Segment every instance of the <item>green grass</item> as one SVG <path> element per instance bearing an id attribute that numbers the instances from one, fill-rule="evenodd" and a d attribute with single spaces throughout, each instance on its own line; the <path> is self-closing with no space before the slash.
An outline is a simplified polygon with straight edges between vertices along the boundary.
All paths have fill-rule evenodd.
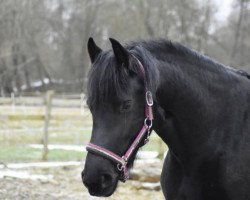
<path id="1" fill-rule="evenodd" d="M 1 144 L 0 153 L 0 162 L 32 162 L 41 161 L 42 155 L 42 149 L 35 149 L 30 147 L 26 145 L 5 145 Z M 48 159 L 48 161 L 80 161 L 84 159 L 87 153 L 83 152 L 74 151 L 58 150 L 49 150 Z"/>
<path id="2" fill-rule="evenodd" d="M 89 141 L 91 136 L 91 129 L 87 129 L 87 130 L 76 131 L 68 132 L 59 132 L 54 131 L 50 133 L 49 134 L 49 142 L 52 143 L 70 144 L 75 144 L 80 145 Z"/>
<path id="3" fill-rule="evenodd" d="M 0 153 L 0 162 L 35 162 L 42 161 L 42 149 L 37 149 L 27 146 L 29 145 L 11 144 L 1 144 Z M 80 161 L 84 159 L 85 159 L 86 153 L 86 152 L 71 151 L 61 150 L 49 150 L 48 159 L 48 161 Z M 157 140 L 156 136 L 151 135 L 151 139 L 148 144 L 144 146 L 141 150 L 154 151 L 159 151 L 160 149 L 159 145 L 159 140 Z M 87 137 L 91 134 L 86 134 L 86 138 Z M 165 144 L 163 148 L 165 148 L 166 150 L 166 148 Z"/>
<path id="4" fill-rule="evenodd" d="M 0 142 L 0 162 L 30 162 L 41 161 L 42 155 L 42 149 L 35 149 L 28 146 L 27 144 L 36 143 L 41 143 L 42 139 L 36 135 L 20 134 L 9 137 L 5 142 Z M 49 134 L 49 144 L 75 144 L 82 145 L 90 140 L 91 130 L 81 130 L 83 131 L 73 132 L 71 134 L 63 132 L 53 132 Z M 83 160 L 87 154 L 84 152 L 71 151 L 61 150 L 50 150 L 48 156 L 48 161 L 60 161 Z M 151 135 L 149 143 L 140 150 L 153 151 L 157 151 L 163 153 L 167 147 L 161 143 L 157 135 L 155 133 Z"/>
<path id="5" fill-rule="evenodd" d="M 71 151 L 59 150 L 50 150 L 48 157 L 49 160 L 52 161 L 82 161 L 86 156 L 86 152 Z"/>
<path id="6" fill-rule="evenodd" d="M 54 144 L 54 143 L 67 144 L 71 144 L 80 145 L 89 141 L 90 140 L 91 132 L 91 128 L 84 130 L 74 130 L 70 131 L 70 128 L 66 129 L 66 127 L 63 131 L 63 127 L 61 130 L 50 130 L 48 136 L 49 134 L 49 143 Z M 25 130 L 22 132 L 14 132 L 4 133 L 0 133 L 0 147 L 2 143 L 15 144 L 33 144 L 42 143 L 43 135 L 42 131 L 36 131 L 32 132 L 32 130 Z"/>

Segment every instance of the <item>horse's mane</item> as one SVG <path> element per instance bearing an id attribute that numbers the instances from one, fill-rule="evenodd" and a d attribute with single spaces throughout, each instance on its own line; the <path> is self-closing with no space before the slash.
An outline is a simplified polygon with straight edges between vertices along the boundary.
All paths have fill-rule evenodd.
<path id="1" fill-rule="evenodd" d="M 241 75 L 249 79 L 250 79 L 250 74 L 243 70 L 236 70 L 236 73 Z"/>
<path id="2" fill-rule="evenodd" d="M 142 41 L 132 42 L 124 47 L 129 51 L 141 61 L 145 69 L 148 83 L 151 90 L 154 94 L 158 85 L 159 81 L 159 73 L 154 66 L 156 65 L 156 59 L 153 58 L 153 56 L 157 58 L 157 60 L 168 61 L 177 57 L 183 58 L 189 62 L 202 66 L 206 66 L 218 72 L 223 71 L 227 74 L 232 74 L 239 75 L 246 78 L 250 79 L 250 75 L 246 72 L 241 70 L 237 70 L 231 67 L 223 65 L 217 62 L 206 56 L 200 54 L 195 51 L 188 48 L 178 43 L 175 43 L 168 40 L 159 39 L 157 40 Z M 117 63 L 112 50 L 108 50 L 100 54 L 94 64 L 89 73 L 88 82 L 87 92 L 88 98 L 88 102 L 92 104 L 97 104 L 100 102 L 106 101 L 115 96 L 122 98 L 123 95 L 128 92 L 128 74 L 126 70 L 121 67 L 117 67 Z M 139 68 L 138 66 L 134 66 L 135 68 Z"/>
<path id="3" fill-rule="evenodd" d="M 227 66 L 217 62 L 209 57 L 201 54 L 196 51 L 176 42 L 172 42 L 171 40 L 159 39 L 155 39 L 157 40 L 151 40 L 147 41 L 143 40 L 135 42 L 133 42 L 129 45 L 127 45 L 131 48 L 133 48 L 133 46 L 141 46 L 149 51 L 153 53 L 157 56 L 157 59 L 168 59 L 166 55 L 170 55 L 182 57 L 185 57 L 185 59 L 191 62 L 198 63 L 202 65 L 208 66 L 208 65 L 213 67 L 217 69 L 218 71 L 223 70 L 229 71 L 247 78 L 250 79 L 250 74 L 243 70 L 238 70 L 230 66 Z"/>

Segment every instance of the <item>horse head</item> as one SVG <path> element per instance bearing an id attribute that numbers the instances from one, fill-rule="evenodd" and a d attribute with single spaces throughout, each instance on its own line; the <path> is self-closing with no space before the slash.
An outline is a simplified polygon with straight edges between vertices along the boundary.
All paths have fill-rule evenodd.
<path id="1" fill-rule="evenodd" d="M 152 124 L 151 113 L 150 106 L 153 106 L 149 101 L 145 112 L 145 84 L 146 74 L 140 62 L 133 54 L 114 39 L 110 39 L 112 46 L 112 50 L 103 51 L 97 46 L 91 37 L 88 42 L 88 50 L 92 64 L 88 81 L 88 93 L 87 102 L 93 118 L 93 125 L 92 134 L 84 170 L 82 174 L 83 183 L 88 189 L 90 194 L 96 196 L 110 196 L 115 190 L 119 180 L 123 180 L 125 171 L 129 169 L 132 165 L 139 147 L 144 144 L 144 140 L 150 132 L 150 128 Z M 146 100 L 152 101 L 152 97 L 150 93 Z M 138 140 L 138 132 L 140 137 Z"/>

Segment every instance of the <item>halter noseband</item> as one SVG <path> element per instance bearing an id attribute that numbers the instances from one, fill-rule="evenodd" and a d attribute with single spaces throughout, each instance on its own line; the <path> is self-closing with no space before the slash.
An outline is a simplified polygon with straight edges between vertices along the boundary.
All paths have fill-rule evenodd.
<path id="1" fill-rule="evenodd" d="M 120 181 L 125 182 L 129 177 L 129 173 L 127 165 L 128 161 L 133 153 L 136 149 L 144 136 L 147 134 L 145 141 L 144 139 L 144 144 L 145 144 L 149 141 L 149 137 L 151 132 L 151 128 L 153 123 L 153 111 L 152 113 L 153 99 L 152 94 L 148 87 L 146 79 L 146 75 L 145 70 L 143 66 L 139 60 L 135 57 L 135 58 L 139 64 L 141 74 L 144 80 L 145 92 L 145 120 L 143 125 L 137 136 L 126 152 L 123 156 L 120 156 L 110 151 L 109 150 L 99 146 L 92 143 L 88 143 L 86 147 L 87 151 L 94 153 L 111 160 L 112 161 L 116 163 L 117 163 L 117 169 L 121 172 L 120 177 Z"/>

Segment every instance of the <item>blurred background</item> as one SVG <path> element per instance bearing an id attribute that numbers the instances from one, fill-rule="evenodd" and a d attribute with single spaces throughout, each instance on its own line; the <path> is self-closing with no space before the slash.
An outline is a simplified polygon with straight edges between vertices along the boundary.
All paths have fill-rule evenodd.
<path id="1" fill-rule="evenodd" d="M 112 37 L 124 43 L 139 39 L 164 38 L 179 42 L 202 53 L 211 57 L 224 64 L 250 72 L 250 0 L 132 0 L 14 0 L 0 0 L 0 148 L 0 199 L 98 199 L 89 196 L 81 182 L 80 173 L 83 168 L 84 159 L 86 154 L 84 146 L 88 141 L 90 137 L 92 122 L 91 116 L 85 103 L 85 91 L 88 70 L 90 66 L 86 45 L 89 37 L 93 37 L 99 46 L 103 48 L 111 48 L 107 38 Z M 120 185 L 117 194 L 107 199 L 128 199 L 134 197 L 145 199 L 163 199 L 160 189 L 159 180 L 163 155 L 167 148 L 154 133 L 150 142 L 139 155 L 130 182 Z M 147 165 L 147 169 L 141 167 Z M 126 194 L 130 191 L 130 197 Z"/>

